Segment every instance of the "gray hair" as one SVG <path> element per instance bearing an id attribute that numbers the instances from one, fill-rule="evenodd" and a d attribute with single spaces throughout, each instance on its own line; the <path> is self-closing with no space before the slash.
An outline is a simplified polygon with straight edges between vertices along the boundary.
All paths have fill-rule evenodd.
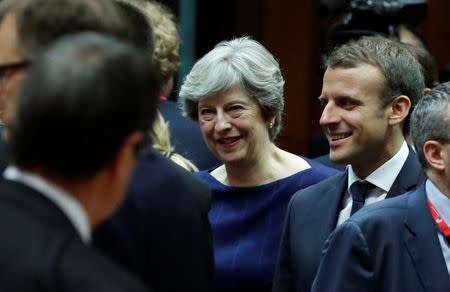
<path id="1" fill-rule="evenodd" d="M 190 72 L 186 77 L 180 91 L 180 98 L 179 102 L 186 115 L 192 119 L 198 121 L 198 103 L 202 100 L 225 91 L 231 87 L 236 85 L 247 94 L 255 98 L 259 104 L 265 121 L 274 120 L 273 126 L 268 129 L 270 139 L 274 140 L 281 130 L 282 114 L 284 107 L 284 81 L 278 63 L 269 51 L 258 42 L 247 37 L 242 37 L 227 41 L 223 41 L 218 44 L 195 64 Z"/>
<path id="2" fill-rule="evenodd" d="M 328 67 L 346 67 L 350 68 L 362 63 L 369 64 L 377 67 L 382 73 L 385 79 L 385 84 L 384 89 L 380 97 L 381 106 L 384 108 L 396 97 L 400 95 L 404 95 L 408 96 L 411 102 L 411 113 L 419 99 L 423 96 L 423 91 L 425 87 L 424 80 L 420 65 L 414 55 L 402 44 L 396 41 L 379 36 L 369 36 L 363 37 L 356 41 L 351 41 L 335 49 L 332 53 L 328 61 Z M 410 115 L 408 115 L 403 124 L 403 134 L 409 133 L 409 123 Z"/>
<path id="3" fill-rule="evenodd" d="M 423 167 L 427 168 L 428 165 L 423 152 L 423 145 L 430 140 L 434 140 L 446 143 L 450 143 L 450 118 L 448 114 L 448 107 L 450 104 L 450 81 L 437 86 L 428 94 L 420 100 L 412 114 L 411 121 L 411 130 L 412 136 L 416 150 Z"/>

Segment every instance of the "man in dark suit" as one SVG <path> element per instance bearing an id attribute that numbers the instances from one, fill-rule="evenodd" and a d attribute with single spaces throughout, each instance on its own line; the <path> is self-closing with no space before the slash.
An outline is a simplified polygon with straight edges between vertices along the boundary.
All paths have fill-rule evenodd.
<path id="1" fill-rule="evenodd" d="M 123 205 L 114 216 L 96 229 L 94 233 L 94 244 L 108 255 L 141 279 L 150 287 L 156 291 L 168 292 L 175 291 L 209 292 L 213 290 L 214 268 L 211 231 L 207 215 L 210 207 L 210 191 L 208 187 L 195 179 L 193 175 L 159 154 L 155 153 L 149 153 L 139 161 L 133 176 Z"/>
<path id="2" fill-rule="evenodd" d="M 313 286 L 313 291 L 362 291 L 366 290 L 391 292 L 398 291 L 450 291 L 450 227 L 450 188 L 449 184 L 450 154 L 450 135 L 448 131 L 450 124 L 450 83 L 445 88 L 435 89 L 421 100 L 414 111 L 411 121 L 412 136 L 420 159 L 428 178 L 417 190 L 393 199 L 378 203 L 363 209 L 335 230 L 328 240 L 317 276 Z"/>
<path id="3" fill-rule="evenodd" d="M 0 228 L 4 237 L 0 244 L 2 278 L 0 291 L 147 291 L 144 285 L 113 263 L 89 247 L 91 229 L 113 213 L 122 201 L 128 181 L 155 115 L 157 94 L 159 90 L 159 76 L 150 59 L 140 51 L 111 38 L 93 33 L 84 33 L 59 40 L 29 68 L 18 93 L 14 112 L 10 112 L 8 127 L 9 135 L 9 147 L 12 163 L 4 172 L 4 179 L 0 181 Z M 119 124 L 115 123 L 119 114 L 125 119 Z"/>
<path id="4" fill-rule="evenodd" d="M 395 42 L 381 37 L 366 37 L 356 41 L 350 42 L 334 50 L 330 57 L 328 67 L 324 75 L 323 85 L 320 100 L 324 106 L 320 122 L 326 133 L 330 144 L 330 158 L 333 162 L 350 165 L 345 172 L 296 193 L 289 204 L 274 280 L 273 291 L 309 291 L 319 264 L 322 247 L 330 233 L 356 211 L 364 205 L 398 195 L 415 188 L 424 177 L 415 153 L 407 146 L 403 134 L 409 131 L 409 111 L 421 96 L 424 86 L 419 64 L 406 48 Z M 353 187 L 353 183 L 361 189 L 366 188 L 366 192 L 358 191 Z"/>
<path id="5" fill-rule="evenodd" d="M 210 191 L 192 175 L 181 171 L 166 159 L 147 153 L 139 163 L 130 183 L 130 196 L 126 195 L 123 211 L 113 218 L 114 223 L 98 235 L 94 230 L 94 244 L 102 241 L 101 247 L 113 258 L 140 277 L 150 287 L 157 287 L 159 291 L 210 291 L 213 280 L 213 264 L 211 238 L 211 233 L 207 216 L 209 209 Z M 3 0 L 3 15 L 8 15 L 9 25 L 0 24 L 0 64 L 25 59 L 35 59 L 37 54 L 48 46 L 50 42 L 66 34 L 86 30 L 101 32 L 115 36 L 145 50 L 148 56 L 152 56 L 151 28 L 143 15 L 129 4 L 120 0 L 119 12 L 113 6 L 114 1 L 104 0 Z M 26 64 L 11 68 L 0 85 L 0 100 L 7 99 L 9 105 L 14 106 L 16 89 L 27 68 Z M 136 213 L 129 217 L 128 206 L 134 203 L 147 211 L 143 213 Z M 129 236 L 122 237 L 121 227 L 128 226 L 128 233 L 137 232 Z M 100 239 L 103 238 L 118 238 L 122 245 L 117 246 L 117 241 L 105 241 Z M 121 117 L 119 113 L 111 127 L 121 123 Z M 170 255 L 177 260 L 171 263 L 162 255 Z M 133 262 L 133 257 L 141 259 L 138 265 Z M 166 221 L 161 220 L 161 213 L 168 217 Z M 148 229 L 155 225 L 150 237 Z M 23 8 L 17 10 L 16 5 L 24 4 Z M 165 231 L 164 235 L 157 235 L 161 231 Z M 124 27 L 122 21 L 129 22 Z M 168 279 L 172 275 L 176 275 L 176 279 L 172 278 Z M 180 202 L 184 202 L 184 207 L 180 206 Z"/>

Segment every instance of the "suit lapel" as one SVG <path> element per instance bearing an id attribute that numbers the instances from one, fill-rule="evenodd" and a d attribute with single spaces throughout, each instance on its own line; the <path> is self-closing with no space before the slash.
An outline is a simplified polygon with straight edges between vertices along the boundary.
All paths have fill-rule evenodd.
<path id="1" fill-rule="evenodd" d="M 426 291 L 450 291 L 450 277 L 445 262 L 440 244 L 438 238 L 435 224 L 429 213 L 426 201 L 424 184 L 422 184 L 416 192 L 411 193 L 408 199 L 408 213 L 405 222 L 405 226 L 404 241 L 409 254 L 410 255 L 420 279 Z"/>
<path id="2" fill-rule="evenodd" d="M 327 239 L 331 232 L 335 229 L 340 209 L 341 209 L 342 199 L 347 187 L 347 182 L 348 172 L 346 171 L 342 174 L 336 175 L 330 182 L 330 187 L 322 194 L 320 194 L 315 210 L 318 210 L 315 213 L 317 217 L 315 221 L 317 223 L 321 222 L 321 227 L 316 231 L 320 233 L 320 238 L 323 238 L 323 243 Z M 321 250 L 322 246 L 319 247 Z"/>
<path id="3" fill-rule="evenodd" d="M 295 268 L 297 272 L 303 274 L 298 278 L 305 280 L 304 284 L 304 291 L 309 290 L 312 282 L 319 266 L 323 246 L 330 234 L 335 228 L 338 214 L 342 199 L 342 193 L 345 191 L 347 183 L 347 173 L 343 173 L 332 177 L 312 187 L 313 192 L 308 192 L 298 197 L 305 198 L 304 202 L 301 198 L 298 206 L 302 206 L 302 212 L 296 212 L 296 217 L 300 218 L 301 225 L 294 225 L 296 230 L 295 232 L 299 237 L 292 249 L 300 252 L 300 265 Z M 304 246 L 299 249 L 298 246 Z M 307 195 L 306 199 L 303 195 Z"/>
<path id="4" fill-rule="evenodd" d="M 388 198 L 397 196 L 412 190 L 425 180 L 425 176 L 423 172 L 417 157 L 416 153 L 409 147 L 409 153 L 407 159 L 404 164 L 399 173 L 392 186 L 386 196 Z"/>

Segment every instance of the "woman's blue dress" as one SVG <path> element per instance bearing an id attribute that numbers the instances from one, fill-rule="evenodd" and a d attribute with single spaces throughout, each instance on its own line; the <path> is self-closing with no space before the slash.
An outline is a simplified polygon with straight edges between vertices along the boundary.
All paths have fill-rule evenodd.
<path id="1" fill-rule="evenodd" d="M 209 184 L 212 190 L 212 199 L 209 217 L 213 233 L 215 268 L 217 291 L 271 291 L 272 281 L 285 214 L 290 199 L 296 191 L 317 183 L 340 172 L 322 165 L 312 160 L 305 159 L 312 167 L 274 182 L 254 187 L 231 187 L 218 182 L 207 170 L 196 173 L 200 178 Z"/>

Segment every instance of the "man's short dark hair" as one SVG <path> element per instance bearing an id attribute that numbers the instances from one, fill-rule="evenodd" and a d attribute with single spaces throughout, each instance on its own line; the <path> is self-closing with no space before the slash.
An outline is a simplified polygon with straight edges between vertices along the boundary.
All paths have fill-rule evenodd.
<path id="1" fill-rule="evenodd" d="M 10 146 L 13 163 L 24 169 L 37 166 L 51 173 L 72 178 L 83 178 L 93 174 L 111 161 L 126 138 L 135 131 L 148 132 L 153 121 L 160 80 L 148 53 L 120 42 L 112 38 L 94 33 L 84 33 L 62 38 L 30 68 L 19 90 L 15 119 L 11 129 Z"/>
<path id="2" fill-rule="evenodd" d="M 424 97 L 420 100 L 412 114 L 411 121 L 411 132 L 417 154 L 424 169 L 430 168 L 423 151 L 423 147 L 426 142 L 430 140 L 439 141 L 445 143 L 450 143 L 450 117 L 448 114 L 448 108 L 450 104 L 450 82 L 446 82 L 438 85 Z"/>
<path id="3" fill-rule="evenodd" d="M 127 19 L 127 23 L 129 24 L 130 28 L 127 32 L 128 41 L 137 47 L 146 50 L 148 54 L 153 54 L 154 48 L 154 42 L 153 29 L 150 22 L 142 11 L 135 5 L 131 4 L 126 1 L 118 0 L 114 0 L 119 7 L 123 16 Z"/>
<path id="4" fill-rule="evenodd" d="M 421 66 L 422 74 L 423 72 L 425 86 L 430 89 L 438 85 L 439 81 L 437 65 L 435 62 L 434 57 L 430 54 L 426 48 L 421 46 L 404 43 L 403 45 L 415 56 Z"/>
<path id="5" fill-rule="evenodd" d="M 385 108 L 394 98 L 400 95 L 404 95 L 408 96 L 411 102 L 410 113 L 414 108 L 419 99 L 423 96 L 424 84 L 424 80 L 420 65 L 413 54 L 403 45 L 397 41 L 388 39 L 380 36 L 366 36 L 354 41 L 350 41 L 334 49 L 328 61 L 328 67 L 334 68 L 336 67 L 353 68 L 360 64 L 369 64 L 375 66 L 379 69 L 385 80 L 384 89 L 380 97 L 381 108 Z M 402 126 L 403 134 L 409 133 L 409 126 L 410 114 L 405 119 Z"/>
<path id="6" fill-rule="evenodd" d="M 18 37 L 18 46 L 24 59 L 34 59 L 35 56 L 46 49 L 52 42 L 63 36 L 70 34 L 88 31 L 93 31 L 113 36 L 119 39 L 130 43 L 137 47 L 148 50 L 153 48 L 152 30 L 145 16 L 132 7 L 127 7 L 112 0 L 19 0 L 16 5 L 11 7 L 17 21 Z"/>

